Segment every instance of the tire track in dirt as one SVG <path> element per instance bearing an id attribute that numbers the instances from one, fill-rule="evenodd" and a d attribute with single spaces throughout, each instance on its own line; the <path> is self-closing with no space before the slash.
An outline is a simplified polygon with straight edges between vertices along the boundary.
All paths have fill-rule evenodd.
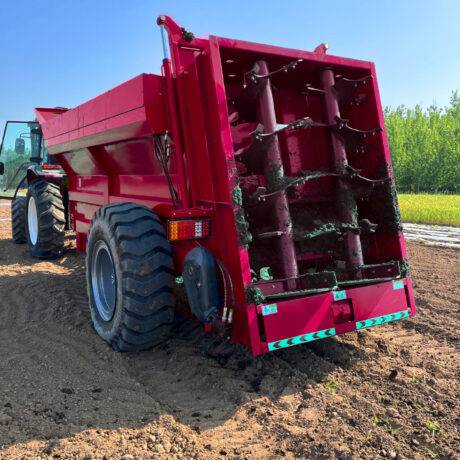
<path id="1" fill-rule="evenodd" d="M 2 310 L 2 324 L 9 324 L 8 330 L 3 332 L 8 335 L 27 334 L 32 328 L 35 332 L 31 337 L 37 350 L 50 343 L 68 343 L 71 338 L 68 333 L 68 324 L 69 319 L 76 323 L 79 318 L 81 323 L 87 323 L 88 318 L 81 315 L 86 301 L 83 296 L 77 295 L 78 288 L 71 288 L 66 278 L 72 276 L 67 273 L 63 276 L 58 276 L 48 271 L 24 274 L 3 278 L 0 288 L 6 288 L 5 297 L 7 308 Z M 62 323 L 62 328 L 55 327 L 58 323 Z M 79 285 L 73 282 L 73 286 Z M 76 341 L 72 344 L 76 347 Z M 52 282 L 57 278 L 56 282 Z"/>
<path id="2" fill-rule="evenodd" d="M 411 270 L 414 280 L 415 299 L 418 310 L 417 321 L 403 323 L 405 327 L 415 329 L 423 334 L 427 333 L 441 341 L 446 340 L 458 347 L 460 343 L 459 339 L 460 323 L 460 276 L 459 251 L 450 249 L 438 249 L 434 250 L 422 245 L 415 245 L 410 247 L 410 258 Z"/>

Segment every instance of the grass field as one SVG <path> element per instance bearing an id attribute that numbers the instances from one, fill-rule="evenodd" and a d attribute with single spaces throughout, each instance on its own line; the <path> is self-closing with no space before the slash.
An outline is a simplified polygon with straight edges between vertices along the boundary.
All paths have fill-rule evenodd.
<path id="1" fill-rule="evenodd" d="M 452 195 L 416 194 L 405 194 L 399 193 L 398 198 L 403 222 L 445 225 L 460 226 L 460 195 Z"/>

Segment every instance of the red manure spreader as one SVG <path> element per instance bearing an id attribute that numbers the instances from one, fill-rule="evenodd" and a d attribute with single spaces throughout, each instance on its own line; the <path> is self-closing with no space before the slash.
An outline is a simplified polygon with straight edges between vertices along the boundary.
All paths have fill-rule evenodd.
<path id="1" fill-rule="evenodd" d="M 86 252 L 87 289 L 93 325 L 98 334 L 117 351 L 136 351 L 150 348 L 169 337 L 175 313 L 174 283 L 184 283 L 190 314 L 203 325 L 204 330 L 248 347 L 256 355 L 414 316 L 415 307 L 374 63 L 328 55 L 324 43 L 310 52 L 218 37 L 198 38 L 165 15 L 157 19 L 162 32 L 165 55 L 161 75 L 142 74 L 73 109 L 36 108 L 36 121 L 23 124 L 26 131 L 15 141 L 15 152 L 25 155 L 24 140 L 30 140 L 33 166 L 28 168 L 21 185 L 27 184 L 27 196 L 14 196 L 12 216 L 15 242 L 27 242 L 34 257 L 55 258 L 64 253 L 64 231 L 71 228 L 76 234 L 77 251 Z"/>

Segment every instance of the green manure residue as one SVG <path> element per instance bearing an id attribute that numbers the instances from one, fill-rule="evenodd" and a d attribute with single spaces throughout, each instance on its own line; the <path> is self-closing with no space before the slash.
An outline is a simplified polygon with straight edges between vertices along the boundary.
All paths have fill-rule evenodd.
<path id="1" fill-rule="evenodd" d="M 460 195 L 434 194 L 405 194 L 399 193 L 398 199 L 403 222 L 440 225 L 456 226 L 460 226 Z"/>

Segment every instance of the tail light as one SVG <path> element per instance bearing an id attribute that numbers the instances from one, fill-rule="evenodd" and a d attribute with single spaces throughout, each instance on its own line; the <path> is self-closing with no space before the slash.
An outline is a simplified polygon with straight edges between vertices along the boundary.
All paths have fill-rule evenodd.
<path id="1" fill-rule="evenodd" d="M 57 170 L 61 169 L 61 166 L 58 164 L 43 163 L 42 165 L 42 169 L 45 170 Z"/>
<path id="2" fill-rule="evenodd" d="M 184 219 L 178 220 L 168 220 L 168 238 L 170 241 L 174 241 L 209 238 L 211 231 L 211 223 L 209 219 Z"/>

